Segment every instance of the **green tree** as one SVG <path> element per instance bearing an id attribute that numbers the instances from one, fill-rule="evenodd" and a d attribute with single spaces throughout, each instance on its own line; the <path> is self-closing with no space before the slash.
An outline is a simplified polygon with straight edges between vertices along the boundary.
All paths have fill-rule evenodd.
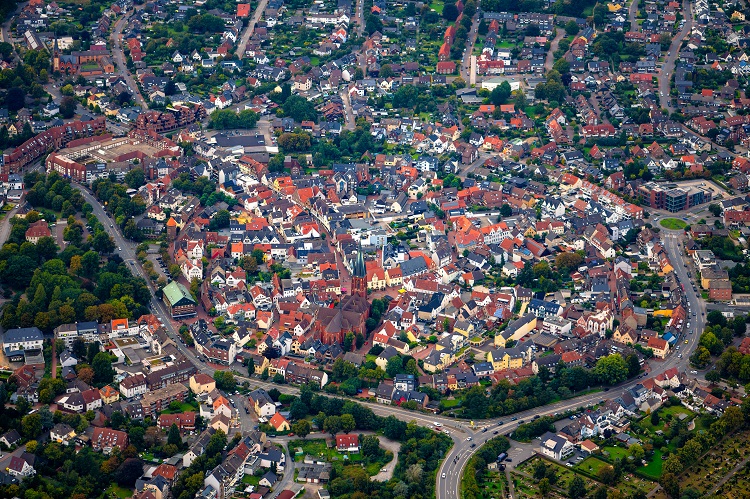
<path id="1" fill-rule="evenodd" d="M 679 480 L 675 474 L 669 473 L 664 473 L 661 478 L 659 482 L 669 497 L 673 499 L 677 499 L 680 497 L 680 493 Z"/>
<path id="2" fill-rule="evenodd" d="M 568 497 L 571 499 L 579 499 L 585 497 L 586 493 L 586 486 L 584 480 L 580 476 L 576 475 L 569 483 L 568 488 Z"/>
<path id="3" fill-rule="evenodd" d="M 304 439 L 308 435 L 310 434 L 311 430 L 311 424 L 307 419 L 302 419 L 291 425 L 291 431 L 297 435 Z"/>
<path id="4" fill-rule="evenodd" d="M 683 466 L 677 454 L 671 454 L 666 459 L 663 464 L 663 473 L 670 473 L 675 475 L 679 475 L 683 470 Z"/>
<path id="5" fill-rule="evenodd" d="M 347 433 L 353 431 L 356 427 L 355 418 L 350 414 L 342 414 L 340 418 L 341 430 Z"/>
<path id="6" fill-rule="evenodd" d="M 607 385 L 615 385 L 627 379 L 628 372 L 628 368 L 620 354 L 611 354 L 598 360 L 593 370 L 593 373 L 600 382 Z"/>
<path id="7" fill-rule="evenodd" d="M 131 170 L 125 175 L 124 180 L 127 185 L 132 189 L 137 189 L 145 184 L 145 174 L 143 168 L 138 167 Z"/>
<path id="8" fill-rule="evenodd" d="M 574 20 L 569 20 L 565 25 L 565 32 L 569 35 L 575 35 L 579 32 L 579 28 L 577 24 Z"/>
<path id="9" fill-rule="evenodd" d="M 495 105 L 506 104 L 511 95 L 512 91 L 510 85 L 507 81 L 503 81 L 500 85 L 496 86 L 490 93 L 490 102 Z"/>
<path id="10" fill-rule="evenodd" d="M 341 431 L 341 417 L 333 415 L 335 416 L 329 416 L 325 418 L 323 426 L 324 431 L 331 434 L 333 436 Z"/>
<path id="11" fill-rule="evenodd" d="M 97 384 L 106 384 L 112 382 L 114 375 L 114 370 L 112 366 L 112 357 L 109 353 L 103 352 L 99 352 L 94 357 L 91 366 L 94 371 L 94 382 Z"/>
<path id="12" fill-rule="evenodd" d="M 543 497 L 547 497 L 551 491 L 551 487 L 549 479 L 545 477 L 545 478 L 541 479 L 538 485 L 539 491 L 541 496 Z"/>
<path id="13" fill-rule="evenodd" d="M 30 414 L 23 417 L 21 421 L 21 433 L 27 438 L 32 439 L 36 439 L 40 434 L 42 430 L 42 425 L 41 416 L 38 414 Z"/>
<path id="14" fill-rule="evenodd" d="M 59 110 L 61 115 L 64 119 L 70 119 L 75 115 L 75 111 L 77 106 L 77 101 L 73 97 L 69 96 L 64 96 L 61 101 L 59 106 Z"/>
<path id="15" fill-rule="evenodd" d="M 170 428 L 168 434 L 167 443 L 173 445 L 177 446 L 179 448 L 182 444 L 182 438 L 179 429 L 175 423 L 173 423 Z"/>

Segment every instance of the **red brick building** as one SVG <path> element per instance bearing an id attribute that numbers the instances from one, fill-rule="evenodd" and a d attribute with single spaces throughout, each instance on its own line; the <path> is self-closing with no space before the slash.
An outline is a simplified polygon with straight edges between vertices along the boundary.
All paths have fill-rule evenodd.
<path id="1" fill-rule="evenodd" d="M 726 281 L 712 280 L 709 285 L 709 299 L 719 301 L 730 301 L 732 298 L 732 287 L 730 282 Z"/>
<path id="2" fill-rule="evenodd" d="M 75 139 L 99 134 L 104 132 L 106 128 L 105 119 L 102 115 L 92 120 L 73 122 L 46 130 L 26 141 L 10 153 L 4 155 L 4 161 L 2 167 L 2 173 L 14 173 L 37 160 L 37 159 L 53 150 L 63 148 Z"/>

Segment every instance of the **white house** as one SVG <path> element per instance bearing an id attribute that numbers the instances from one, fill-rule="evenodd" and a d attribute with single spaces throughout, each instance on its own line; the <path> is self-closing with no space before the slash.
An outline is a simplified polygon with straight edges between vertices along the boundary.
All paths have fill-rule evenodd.
<path id="1" fill-rule="evenodd" d="M 129 399 L 147 393 L 147 387 L 145 375 L 139 373 L 133 376 L 130 376 L 121 381 L 119 387 L 120 391 L 125 398 Z"/>
<path id="2" fill-rule="evenodd" d="M 33 349 L 42 349 L 43 345 L 43 335 L 39 328 L 35 327 L 30 327 L 26 328 L 17 328 L 6 331 L 3 337 L 3 348 L 6 352 Z"/>
<path id="3" fill-rule="evenodd" d="M 547 431 L 541 438 L 540 452 L 544 455 L 556 460 L 562 460 L 574 452 L 574 448 L 573 444 L 563 437 Z"/>

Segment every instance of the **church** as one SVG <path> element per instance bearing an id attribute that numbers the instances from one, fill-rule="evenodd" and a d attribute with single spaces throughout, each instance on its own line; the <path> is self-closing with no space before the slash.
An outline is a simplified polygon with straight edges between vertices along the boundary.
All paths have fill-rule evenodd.
<path id="1" fill-rule="evenodd" d="M 369 315 L 370 306 L 367 299 L 366 272 L 364 257 L 360 248 L 358 252 L 352 275 L 352 286 L 349 295 L 342 297 L 338 305 L 333 308 L 320 308 L 316 320 L 316 326 L 320 341 L 326 344 L 343 343 L 347 332 L 366 334 L 365 324 Z"/>
<path id="2" fill-rule="evenodd" d="M 114 65 L 111 60 L 108 50 L 102 46 L 96 46 L 97 50 L 78 51 L 74 51 L 69 55 L 61 55 L 57 39 L 55 39 L 53 47 L 53 70 L 62 73 L 70 75 L 95 76 L 105 74 L 113 74 L 115 71 Z"/>

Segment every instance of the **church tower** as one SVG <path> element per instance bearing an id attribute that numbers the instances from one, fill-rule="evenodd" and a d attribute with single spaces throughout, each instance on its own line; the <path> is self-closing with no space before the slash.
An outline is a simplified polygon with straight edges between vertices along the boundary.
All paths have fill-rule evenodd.
<path id="1" fill-rule="evenodd" d="M 367 294 L 366 273 L 366 268 L 364 258 L 361 247 L 361 242 L 357 254 L 356 260 L 354 264 L 352 276 L 352 281 L 351 294 L 355 296 L 366 298 Z"/>
<path id="2" fill-rule="evenodd" d="M 60 57 L 58 41 L 56 35 L 54 39 L 53 50 L 53 71 L 58 72 L 59 72 L 60 68 Z"/>

